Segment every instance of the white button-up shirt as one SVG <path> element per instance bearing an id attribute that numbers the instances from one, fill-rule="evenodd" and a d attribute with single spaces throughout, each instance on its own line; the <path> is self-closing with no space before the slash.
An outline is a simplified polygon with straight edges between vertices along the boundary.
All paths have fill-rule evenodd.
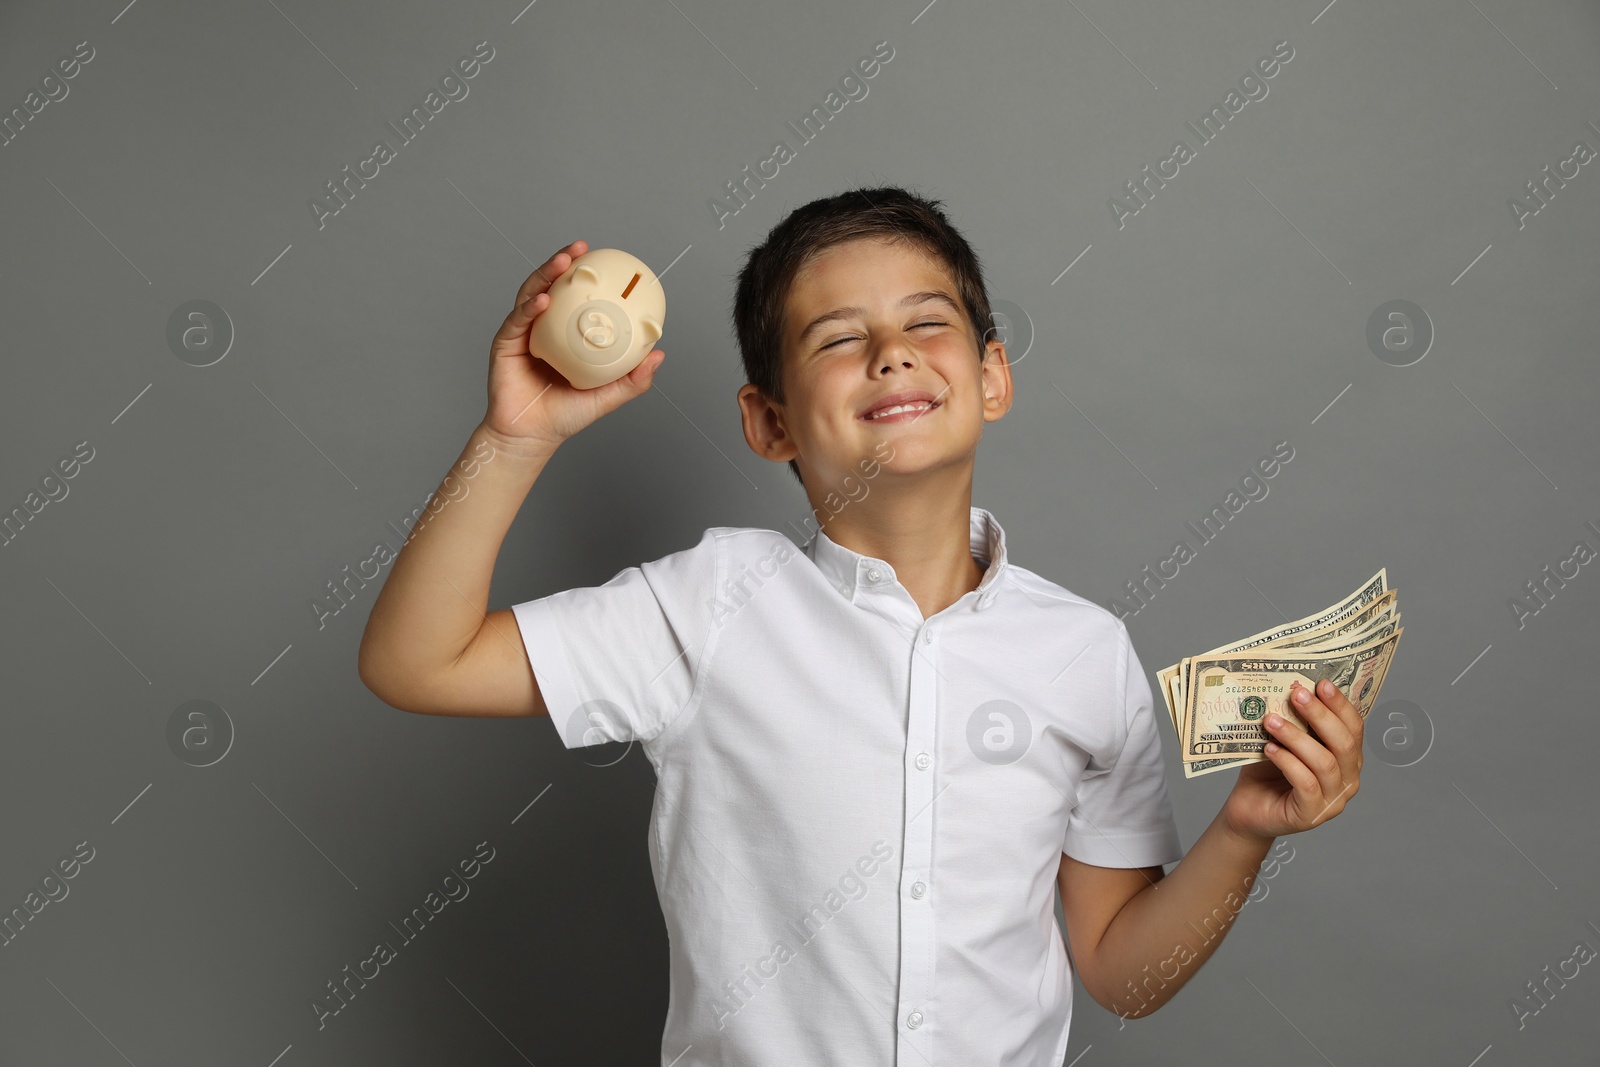
<path id="1" fill-rule="evenodd" d="M 1151 687 L 1121 621 L 1105 609 L 1007 560 L 1004 532 L 987 509 L 971 508 L 971 553 L 986 570 L 977 588 L 926 620 L 888 562 L 848 550 L 819 530 L 798 550 L 785 534 L 761 528 L 711 528 L 695 546 L 620 572 L 602 586 L 566 590 L 513 608 L 540 689 L 566 747 L 638 740 L 658 774 L 647 848 L 670 940 L 670 998 L 660 1063 L 683 1067 L 786 1067 L 811 1064 L 1059 1067 L 1066 1050 L 1073 998 L 1070 963 L 1053 913 L 1060 854 L 1107 868 L 1165 865 L 1183 856 L 1165 780 Z"/>

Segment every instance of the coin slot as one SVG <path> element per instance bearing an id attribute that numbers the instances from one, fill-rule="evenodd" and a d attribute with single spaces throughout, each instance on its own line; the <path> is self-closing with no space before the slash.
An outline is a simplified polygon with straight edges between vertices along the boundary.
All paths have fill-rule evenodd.
<path id="1" fill-rule="evenodd" d="M 627 298 L 641 277 L 641 273 L 635 273 L 621 295 L 623 299 Z"/>

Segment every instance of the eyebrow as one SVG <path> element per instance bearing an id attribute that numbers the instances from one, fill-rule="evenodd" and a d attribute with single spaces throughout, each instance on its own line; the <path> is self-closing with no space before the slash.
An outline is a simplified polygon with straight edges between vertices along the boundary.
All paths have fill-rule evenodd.
<path id="1" fill-rule="evenodd" d="M 800 333 L 798 343 L 803 346 L 812 335 L 829 323 L 865 314 L 865 309 L 858 305 L 838 308 L 820 315 L 811 321 Z M 905 308 L 930 301 L 936 301 L 947 305 L 951 312 L 959 315 L 962 309 L 950 295 L 942 291 L 931 291 L 914 292 L 902 299 L 899 306 Z"/>

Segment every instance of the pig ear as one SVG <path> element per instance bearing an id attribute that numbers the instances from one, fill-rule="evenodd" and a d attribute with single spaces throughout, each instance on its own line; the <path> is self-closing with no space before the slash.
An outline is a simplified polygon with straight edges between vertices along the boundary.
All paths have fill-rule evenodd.
<path id="1" fill-rule="evenodd" d="M 599 284 L 600 280 L 600 276 L 593 266 L 586 264 L 582 264 L 575 268 L 572 273 L 573 281 L 584 280 L 591 284 Z"/>
<path id="2" fill-rule="evenodd" d="M 649 340 L 652 344 L 661 338 L 662 334 L 662 326 L 654 320 L 646 317 L 640 319 L 640 325 L 641 333 L 648 337 Z"/>

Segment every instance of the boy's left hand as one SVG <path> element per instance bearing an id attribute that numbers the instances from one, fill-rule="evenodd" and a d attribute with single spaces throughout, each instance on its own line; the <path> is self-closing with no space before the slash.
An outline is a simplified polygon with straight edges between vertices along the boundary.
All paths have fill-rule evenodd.
<path id="1" fill-rule="evenodd" d="M 1310 733 L 1286 719 L 1275 729 L 1268 720 L 1267 729 L 1280 747 L 1266 751 L 1268 762 L 1244 765 L 1222 811 L 1228 827 L 1241 836 L 1265 840 L 1309 829 L 1338 815 L 1358 789 L 1362 760 L 1363 720 L 1354 704 L 1331 681 L 1322 680 L 1313 694 L 1297 684 L 1292 692 L 1309 698 L 1302 703 L 1295 699 L 1294 709 L 1316 733 Z"/>

